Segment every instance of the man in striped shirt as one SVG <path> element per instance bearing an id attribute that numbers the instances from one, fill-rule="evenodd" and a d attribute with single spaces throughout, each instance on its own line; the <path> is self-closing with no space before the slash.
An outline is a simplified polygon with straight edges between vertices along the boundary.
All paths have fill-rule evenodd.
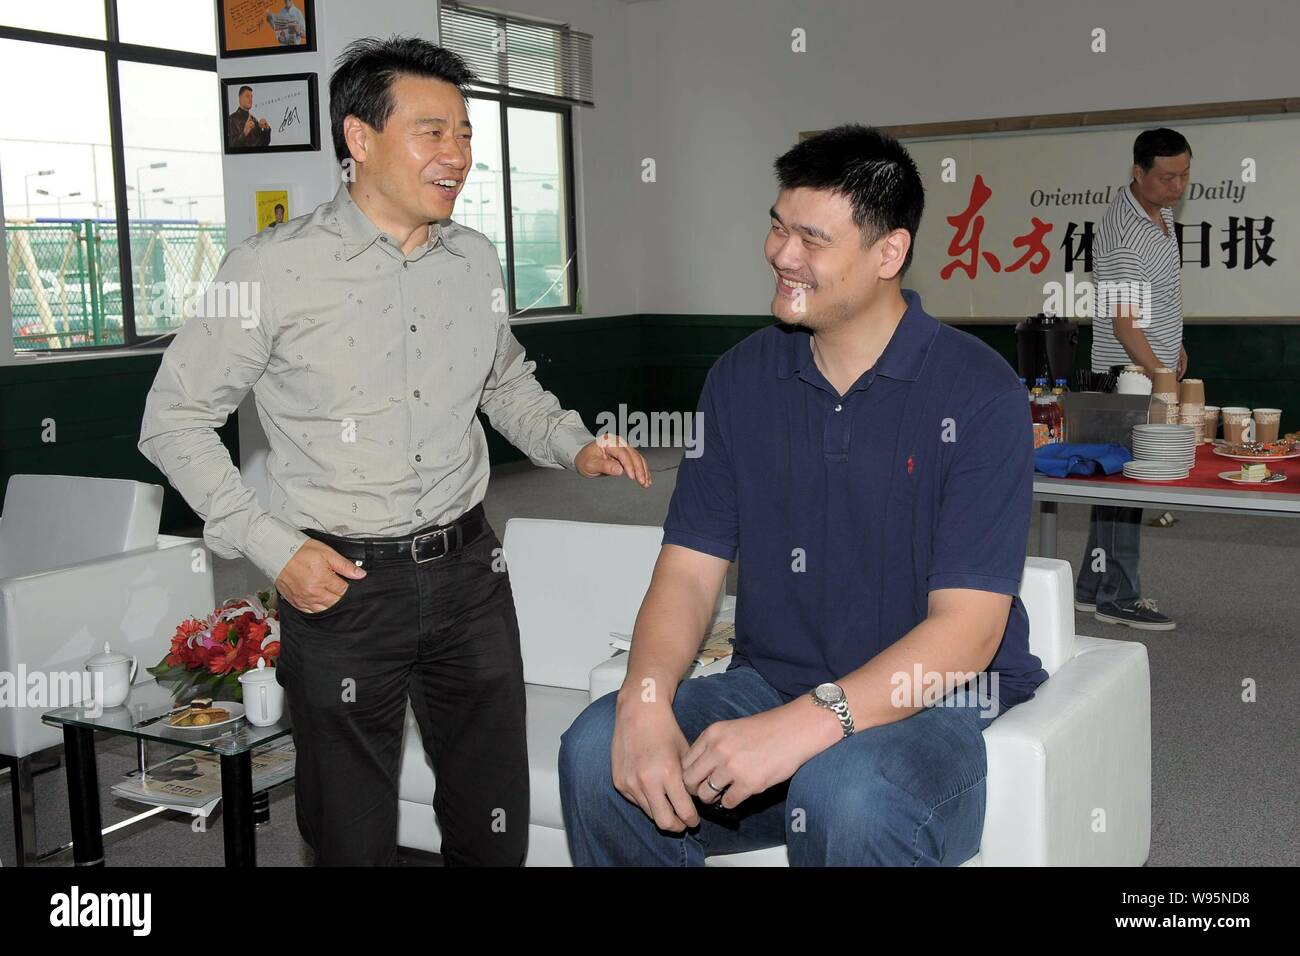
<path id="1" fill-rule="evenodd" d="M 1133 177 L 1105 213 L 1093 243 L 1094 278 L 1097 289 L 1091 360 L 1093 371 L 1105 371 L 1117 364 L 1139 364 L 1152 376 L 1158 367 L 1173 368 L 1182 380 L 1189 360 L 1182 341 L 1183 315 L 1180 268 L 1181 256 L 1171 208 L 1181 200 L 1190 176 L 1191 149 L 1186 139 L 1173 129 L 1161 128 L 1142 131 L 1133 144 Z M 1093 612 L 1098 620 L 1148 630 L 1172 630 L 1176 624 L 1141 595 L 1138 575 L 1141 508 L 1093 507 L 1089 537 L 1076 588 L 1076 608 Z"/>

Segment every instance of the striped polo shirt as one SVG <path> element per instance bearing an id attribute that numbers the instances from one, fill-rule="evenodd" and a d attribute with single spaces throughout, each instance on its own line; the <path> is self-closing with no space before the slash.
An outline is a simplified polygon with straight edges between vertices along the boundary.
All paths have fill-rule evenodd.
<path id="1" fill-rule="evenodd" d="M 1169 369 L 1176 369 L 1182 342 L 1183 315 L 1180 268 L 1180 252 L 1171 209 L 1162 207 L 1160 213 L 1167 229 L 1167 235 L 1152 221 L 1126 183 L 1105 213 L 1093 240 L 1093 277 L 1096 291 L 1091 360 L 1093 371 L 1105 371 L 1114 365 L 1133 362 L 1114 334 L 1113 319 L 1118 304 L 1138 304 L 1140 317 L 1147 320 L 1145 327 L 1140 325 L 1157 359 Z"/>

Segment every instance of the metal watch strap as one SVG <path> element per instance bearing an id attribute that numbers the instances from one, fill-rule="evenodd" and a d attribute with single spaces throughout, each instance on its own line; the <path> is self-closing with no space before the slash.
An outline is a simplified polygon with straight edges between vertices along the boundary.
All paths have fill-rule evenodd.
<path id="1" fill-rule="evenodd" d="M 818 706 L 829 710 L 835 714 L 841 725 L 844 739 L 851 736 L 855 731 L 854 723 L 847 703 L 847 699 L 843 699 L 835 704 L 828 704 L 818 698 L 815 689 L 809 693 L 814 703 Z"/>

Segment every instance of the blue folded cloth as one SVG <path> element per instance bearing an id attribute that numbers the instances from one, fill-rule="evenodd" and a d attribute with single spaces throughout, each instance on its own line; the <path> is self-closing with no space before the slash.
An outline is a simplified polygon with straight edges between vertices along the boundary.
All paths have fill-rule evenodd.
<path id="1" fill-rule="evenodd" d="M 1056 443 L 1044 446 L 1036 450 L 1034 458 L 1035 470 L 1053 477 L 1063 478 L 1069 475 L 1094 475 L 1099 466 L 1105 475 L 1121 472 L 1125 463 L 1134 458 L 1128 448 L 1117 444 L 1090 444 Z"/>

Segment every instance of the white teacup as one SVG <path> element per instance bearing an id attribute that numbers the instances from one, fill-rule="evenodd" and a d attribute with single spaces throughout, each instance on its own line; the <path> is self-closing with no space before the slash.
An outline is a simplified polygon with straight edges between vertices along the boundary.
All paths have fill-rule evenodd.
<path id="1" fill-rule="evenodd" d="M 264 659 L 259 659 L 257 669 L 247 671 L 238 678 L 241 684 L 245 716 L 250 724 L 261 727 L 273 725 L 281 719 L 284 709 L 284 692 L 276 677 L 275 670 L 267 667 Z"/>
<path id="2" fill-rule="evenodd" d="M 138 669 L 137 658 L 112 650 L 109 643 L 105 643 L 103 652 L 88 659 L 85 665 L 85 670 L 91 673 L 95 687 L 93 705 L 102 708 L 110 708 L 119 706 L 126 701 Z"/>

